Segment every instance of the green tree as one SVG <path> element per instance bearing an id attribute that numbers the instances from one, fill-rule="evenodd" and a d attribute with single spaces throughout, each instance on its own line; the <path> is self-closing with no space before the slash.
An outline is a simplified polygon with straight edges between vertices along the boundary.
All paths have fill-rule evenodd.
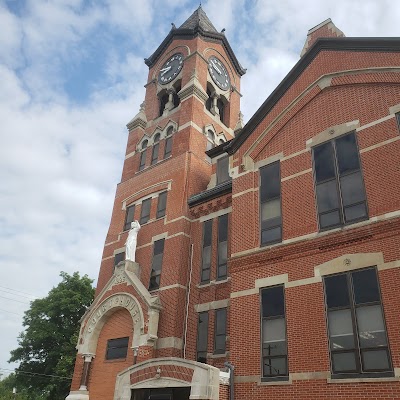
<path id="1" fill-rule="evenodd" d="M 29 310 L 26 311 L 23 320 L 25 331 L 21 333 L 18 339 L 19 347 L 11 352 L 10 362 L 20 361 L 20 366 L 16 369 L 15 380 L 17 389 L 31 394 L 30 400 L 36 398 L 46 400 L 64 400 L 69 392 L 76 353 L 76 347 L 80 325 L 79 321 L 93 300 L 94 290 L 92 286 L 93 281 L 86 276 L 81 277 L 77 271 L 72 276 L 64 272 L 61 272 L 62 281 L 50 291 L 47 297 L 33 301 Z"/>

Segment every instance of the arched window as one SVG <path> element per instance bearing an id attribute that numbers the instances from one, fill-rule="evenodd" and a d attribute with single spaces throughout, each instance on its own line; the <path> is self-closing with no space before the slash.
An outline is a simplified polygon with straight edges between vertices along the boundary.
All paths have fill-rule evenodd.
<path id="1" fill-rule="evenodd" d="M 221 139 L 219 139 L 219 144 L 221 144 L 225 143 L 225 140 Z"/>
<path id="2" fill-rule="evenodd" d="M 146 157 L 148 141 L 146 140 L 144 140 L 141 147 L 141 153 L 140 158 L 139 171 L 143 170 L 145 166 L 146 161 Z"/>
<path id="3" fill-rule="evenodd" d="M 157 133 L 154 138 L 153 150 L 152 151 L 151 165 L 155 164 L 158 160 L 159 149 L 160 133 Z"/>
<path id="4" fill-rule="evenodd" d="M 221 122 L 225 123 L 225 118 L 224 120 L 225 114 L 225 105 L 221 98 L 218 98 L 217 103 L 217 107 L 219 111 L 219 115 Z"/>
<path id="5" fill-rule="evenodd" d="M 210 150 L 211 148 L 215 147 L 215 136 L 212 130 L 209 129 L 207 132 L 206 136 L 208 141 L 207 140 L 207 145 L 206 150 Z"/>
<path id="6" fill-rule="evenodd" d="M 164 156 L 163 158 L 165 159 L 169 157 L 171 155 L 172 151 L 172 142 L 173 138 L 172 137 L 173 132 L 173 128 L 174 127 L 170 126 L 167 131 L 166 136 L 167 136 L 165 141 Z"/>
<path id="7" fill-rule="evenodd" d="M 213 100 L 211 96 L 212 91 L 211 90 L 211 89 L 208 84 L 207 87 L 207 95 L 208 97 L 206 101 L 206 109 L 211 112 L 211 108 L 212 106 Z"/>
<path id="8" fill-rule="evenodd" d="M 160 100 L 160 105 L 159 116 L 162 116 L 164 111 L 165 107 L 169 100 L 169 96 L 168 94 L 164 92 L 165 93 L 161 95 Z"/>
<path id="9" fill-rule="evenodd" d="M 175 92 L 173 94 L 173 98 L 174 108 L 178 107 L 178 106 L 180 103 L 180 99 L 178 95 L 178 94 L 181 89 L 181 83 L 180 81 L 173 87 L 175 88 Z"/>

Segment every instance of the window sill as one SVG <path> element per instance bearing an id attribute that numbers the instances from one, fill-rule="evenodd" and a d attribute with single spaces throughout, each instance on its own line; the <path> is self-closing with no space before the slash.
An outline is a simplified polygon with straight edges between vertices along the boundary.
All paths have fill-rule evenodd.
<path id="1" fill-rule="evenodd" d="M 339 384 L 365 383 L 384 382 L 396 382 L 400 381 L 400 377 L 367 377 L 363 378 L 328 378 L 326 383 Z"/>
<path id="2" fill-rule="evenodd" d="M 135 175 L 140 174 L 144 172 L 154 168 L 161 164 L 165 161 L 170 160 L 168 159 L 172 158 L 172 155 L 171 155 L 166 158 L 161 159 L 157 161 L 157 163 L 147 166 L 146 166 L 141 170 L 135 172 Z"/>
<path id="3" fill-rule="evenodd" d="M 207 357 L 208 359 L 212 359 L 225 358 L 229 356 L 229 352 L 226 352 L 222 353 L 207 353 Z"/>
<path id="4" fill-rule="evenodd" d="M 227 277 L 227 278 L 219 280 L 212 280 L 209 282 L 199 283 L 197 286 L 197 288 L 204 288 L 209 287 L 214 285 L 218 285 L 230 282 L 231 278 L 232 277 Z"/>
<path id="5" fill-rule="evenodd" d="M 104 362 L 107 363 L 125 362 L 126 362 L 127 358 L 120 358 L 118 359 L 105 359 Z"/>
<path id="6" fill-rule="evenodd" d="M 281 377 L 277 378 L 261 378 L 261 380 L 256 384 L 259 386 L 274 386 L 291 385 L 292 383 L 292 379 L 289 377 Z"/>

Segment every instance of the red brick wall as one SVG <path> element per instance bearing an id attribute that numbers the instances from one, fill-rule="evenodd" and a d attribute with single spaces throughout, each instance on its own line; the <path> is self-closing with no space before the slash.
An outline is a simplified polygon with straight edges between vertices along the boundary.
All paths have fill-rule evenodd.
<path id="1" fill-rule="evenodd" d="M 112 314 L 104 326 L 99 336 L 95 359 L 93 360 L 90 373 L 88 389 L 90 393 L 90 397 L 97 400 L 108 400 L 113 398 L 114 392 L 116 375 L 121 371 L 129 366 L 133 364 L 133 352 L 131 348 L 132 342 L 132 331 L 133 333 L 132 319 L 128 311 L 124 309 L 119 309 Z M 107 340 L 122 337 L 129 337 L 128 350 L 126 359 L 110 360 L 106 360 Z"/>

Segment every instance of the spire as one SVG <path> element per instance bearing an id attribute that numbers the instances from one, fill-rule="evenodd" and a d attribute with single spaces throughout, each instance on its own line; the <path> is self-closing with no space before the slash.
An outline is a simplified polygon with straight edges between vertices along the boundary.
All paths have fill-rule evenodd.
<path id="1" fill-rule="evenodd" d="M 181 25 L 179 29 L 198 29 L 199 27 L 204 31 L 208 32 L 219 33 L 218 32 L 214 26 L 205 13 L 200 4 L 200 5 L 186 21 Z"/>

